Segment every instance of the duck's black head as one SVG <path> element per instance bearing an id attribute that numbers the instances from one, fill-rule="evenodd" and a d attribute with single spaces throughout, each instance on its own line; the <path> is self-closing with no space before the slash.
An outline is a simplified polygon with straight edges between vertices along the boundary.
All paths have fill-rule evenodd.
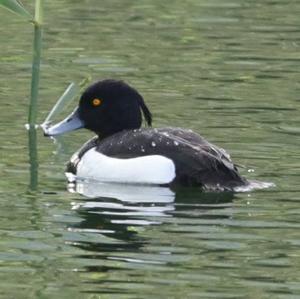
<path id="1" fill-rule="evenodd" d="M 104 138 L 120 131 L 125 130 L 140 128 L 142 123 L 142 112 L 148 125 L 151 126 L 152 120 L 151 113 L 145 104 L 141 95 L 133 88 L 124 82 L 115 80 L 103 80 L 95 83 L 88 87 L 83 93 L 79 101 L 79 105 L 71 115 L 61 122 L 47 129 L 46 134 L 50 136 L 58 135 L 70 131 L 84 127 L 98 134 L 100 138 Z"/>

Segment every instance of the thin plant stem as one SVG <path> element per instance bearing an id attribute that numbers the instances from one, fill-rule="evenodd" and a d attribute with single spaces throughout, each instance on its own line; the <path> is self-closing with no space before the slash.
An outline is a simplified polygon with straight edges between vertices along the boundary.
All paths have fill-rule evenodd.
<path id="1" fill-rule="evenodd" d="M 31 94 L 29 107 L 28 120 L 29 127 L 28 136 L 29 138 L 28 143 L 29 151 L 30 173 L 30 180 L 29 189 L 32 191 L 36 191 L 38 187 L 38 161 L 37 138 L 36 126 L 37 116 L 37 112 L 38 96 L 40 76 L 40 72 L 42 41 L 42 0 L 36 0 L 35 5 L 35 16 L 33 21 L 34 27 L 33 54 L 32 72 L 31 89 Z"/>
<path id="2" fill-rule="evenodd" d="M 31 86 L 31 94 L 29 107 L 28 122 L 30 128 L 35 127 L 37 116 L 37 111 L 38 95 L 40 75 L 41 47 L 42 49 L 42 0 L 36 0 L 35 13 L 35 17 L 33 22 L 34 26 L 34 30 L 33 53 L 32 75 Z"/>
<path id="3" fill-rule="evenodd" d="M 35 128 L 36 127 L 30 127 L 28 131 L 28 140 L 29 152 L 30 172 L 30 181 L 29 188 L 32 192 L 37 190 L 38 182 L 38 160 L 37 141 L 37 132 Z"/>

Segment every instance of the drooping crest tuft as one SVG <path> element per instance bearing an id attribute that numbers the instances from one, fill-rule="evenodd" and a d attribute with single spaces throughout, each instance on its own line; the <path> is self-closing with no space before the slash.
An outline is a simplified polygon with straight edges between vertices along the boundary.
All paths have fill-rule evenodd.
<path id="1" fill-rule="evenodd" d="M 150 111 L 146 105 L 142 97 L 140 97 L 139 100 L 139 104 L 141 108 L 145 119 L 149 127 L 151 127 L 152 123 L 152 115 Z"/>

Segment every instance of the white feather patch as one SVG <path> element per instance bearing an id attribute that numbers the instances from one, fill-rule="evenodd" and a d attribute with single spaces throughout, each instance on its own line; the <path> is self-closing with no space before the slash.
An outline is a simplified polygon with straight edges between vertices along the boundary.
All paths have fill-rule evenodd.
<path id="1" fill-rule="evenodd" d="M 77 176 L 80 178 L 88 178 L 104 182 L 112 182 L 138 184 L 166 184 L 171 182 L 175 177 L 175 166 L 171 159 L 158 155 L 153 155 L 127 159 L 122 159 L 109 157 L 98 152 L 93 148 L 84 154 L 77 166 Z"/>

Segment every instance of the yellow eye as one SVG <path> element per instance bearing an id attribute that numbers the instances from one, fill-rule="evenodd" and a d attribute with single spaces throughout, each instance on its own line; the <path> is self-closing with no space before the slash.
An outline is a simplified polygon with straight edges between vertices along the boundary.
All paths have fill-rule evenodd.
<path id="1" fill-rule="evenodd" d="M 92 102 L 93 106 L 97 106 L 101 105 L 102 101 L 101 99 L 95 98 L 95 100 L 94 98 Z"/>

